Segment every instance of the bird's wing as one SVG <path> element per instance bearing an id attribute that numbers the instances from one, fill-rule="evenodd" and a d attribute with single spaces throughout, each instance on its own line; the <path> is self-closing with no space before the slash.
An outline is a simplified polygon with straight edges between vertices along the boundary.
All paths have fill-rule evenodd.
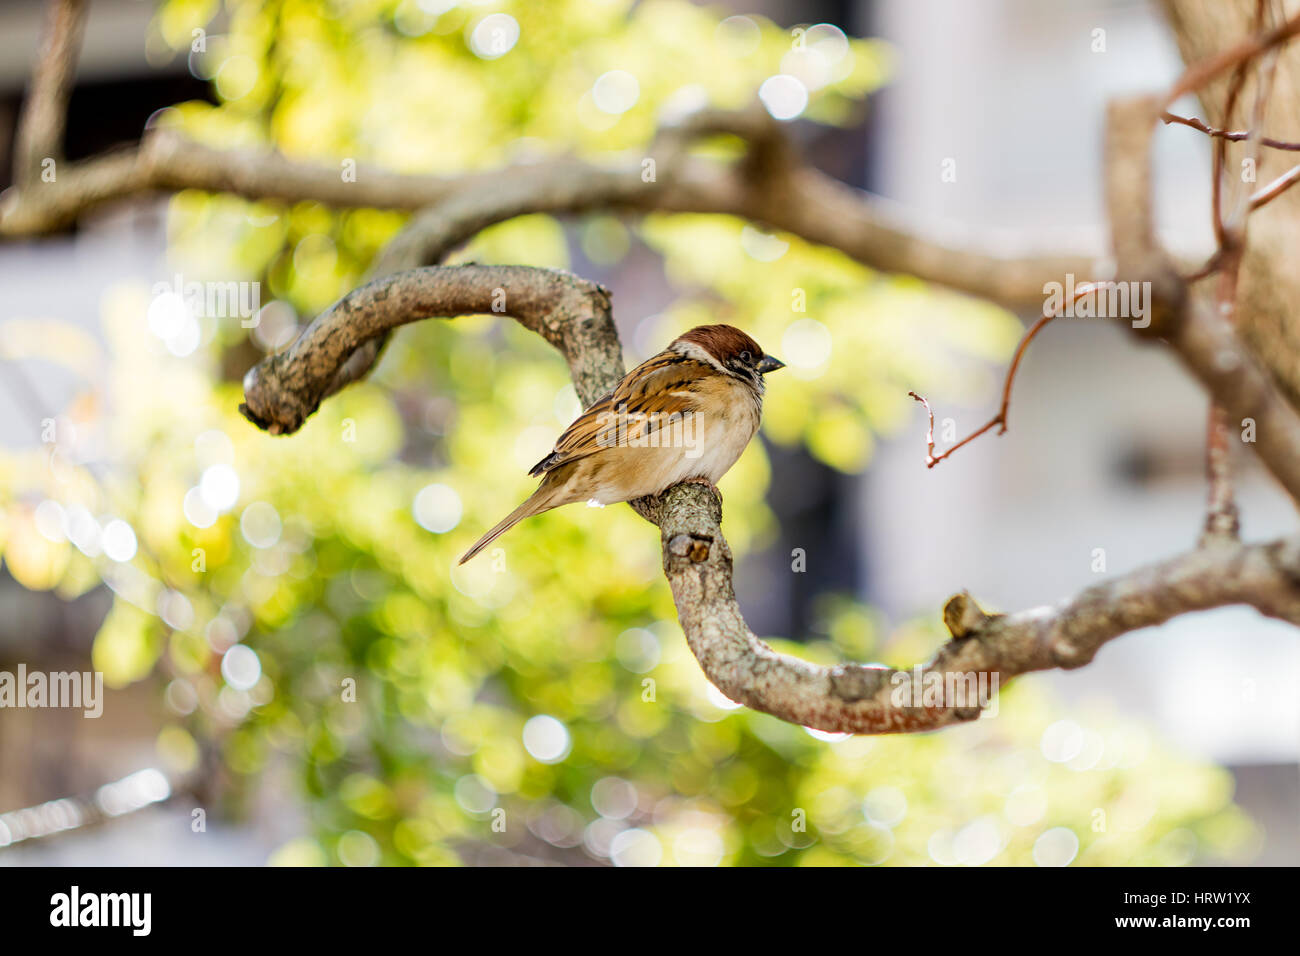
<path id="1" fill-rule="evenodd" d="M 540 475 L 606 448 L 628 445 L 629 438 L 643 441 L 655 432 L 672 424 L 673 417 L 695 412 L 699 408 L 697 395 L 702 378 L 718 373 L 708 365 L 675 352 L 665 351 L 651 358 L 628 373 L 611 392 L 598 400 L 567 428 L 557 441 L 554 450 L 530 470 L 530 475 Z"/>

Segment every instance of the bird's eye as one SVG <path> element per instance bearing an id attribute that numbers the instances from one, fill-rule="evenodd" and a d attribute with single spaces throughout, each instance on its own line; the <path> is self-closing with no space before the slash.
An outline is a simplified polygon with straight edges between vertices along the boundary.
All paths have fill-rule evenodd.
<path id="1" fill-rule="evenodd" d="M 742 362 L 747 365 L 752 364 L 753 358 L 750 352 L 746 350 L 741 352 L 739 357 Z"/>

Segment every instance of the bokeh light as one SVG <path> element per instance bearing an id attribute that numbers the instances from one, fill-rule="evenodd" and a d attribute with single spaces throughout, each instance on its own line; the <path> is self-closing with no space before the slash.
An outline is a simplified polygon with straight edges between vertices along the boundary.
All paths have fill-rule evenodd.
<path id="1" fill-rule="evenodd" d="M 796 77 L 786 74 L 777 74 L 764 81 L 758 92 L 759 98 L 770 114 L 777 120 L 786 121 L 794 119 L 801 115 L 807 107 L 809 100 L 808 90 L 804 83 Z"/>
<path id="2" fill-rule="evenodd" d="M 456 490 L 444 484 L 435 483 L 424 486 L 416 495 L 413 504 L 413 512 L 416 522 L 422 527 L 431 532 L 442 533 L 452 530 L 460 523 L 463 511 L 461 499 Z"/>
<path id="3" fill-rule="evenodd" d="M 592 89 L 592 97 L 598 109 L 608 114 L 623 114 L 636 105 L 640 94 L 640 86 L 635 76 L 623 70 L 611 70 L 601 75 L 594 83 Z"/>
<path id="4" fill-rule="evenodd" d="M 494 13 L 485 17 L 474 26 L 470 34 L 469 45 L 474 54 L 484 60 L 498 59 L 511 51 L 518 42 L 521 28 L 515 18 L 505 13 Z"/>
<path id="5" fill-rule="evenodd" d="M 523 743 L 529 754 L 541 763 L 558 763 L 568 755 L 571 747 L 571 739 L 568 731 L 564 724 L 555 718 L 548 715 L 540 715 L 529 719 L 524 725 L 523 734 Z"/>

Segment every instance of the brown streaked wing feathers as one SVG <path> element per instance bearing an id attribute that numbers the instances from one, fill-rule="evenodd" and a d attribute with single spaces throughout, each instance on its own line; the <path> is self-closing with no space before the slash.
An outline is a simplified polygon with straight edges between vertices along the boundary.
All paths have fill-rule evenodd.
<path id="1" fill-rule="evenodd" d="M 685 393 L 694 391 L 699 378 L 716 373 L 712 367 L 672 351 L 664 351 L 646 361 L 626 375 L 612 392 L 598 400 L 566 429 L 557 441 L 554 450 L 530 470 L 529 475 L 541 475 L 610 446 L 599 444 L 600 434 L 614 424 L 608 416 L 619 414 L 621 406 L 626 405 L 627 429 L 632 433 L 639 416 L 694 412 L 699 406 L 693 396 Z M 657 430 L 661 419 L 650 419 L 647 436 Z"/>

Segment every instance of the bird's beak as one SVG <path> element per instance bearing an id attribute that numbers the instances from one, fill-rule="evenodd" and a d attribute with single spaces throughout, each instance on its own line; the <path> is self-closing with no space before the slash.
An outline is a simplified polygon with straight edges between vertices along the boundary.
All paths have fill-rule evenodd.
<path id="1" fill-rule="evenodd" d="M 772 356 L 765 354 L 756 367 L 759 374 L 765 374 L 786 367 L 784 363 Z"/>

